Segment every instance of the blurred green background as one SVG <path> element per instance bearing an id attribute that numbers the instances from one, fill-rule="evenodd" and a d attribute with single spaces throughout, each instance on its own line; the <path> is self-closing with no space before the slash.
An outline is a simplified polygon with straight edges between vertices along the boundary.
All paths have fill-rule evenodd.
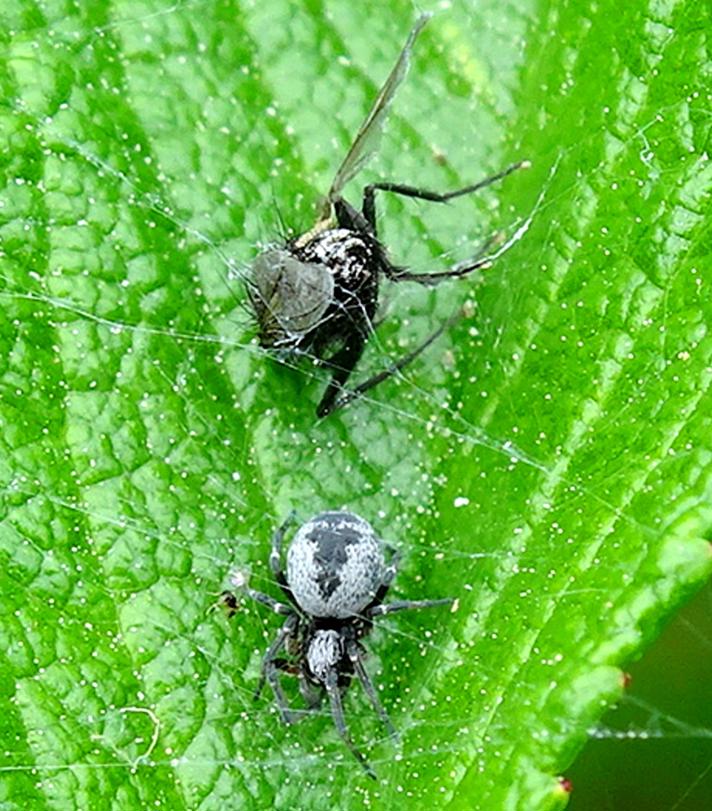
<path id="1" fill-rule="evenodd" d="M 708 583 L 695 598 L 672 619 L 659 638 L 640 660 L 627 667 L 631 682 L 619 706 L 607 712 L 592 737 L 565 775 L 574 784 L 568 811 L 709 811 L 712 807 L 712 583 Z"/>

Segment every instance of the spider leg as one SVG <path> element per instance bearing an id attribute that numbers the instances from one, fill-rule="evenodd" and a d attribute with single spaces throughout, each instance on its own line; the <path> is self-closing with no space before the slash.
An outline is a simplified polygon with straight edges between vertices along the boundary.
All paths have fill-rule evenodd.
<path id="1" fill-rule="evenodd" d="M 398 612 L 405 610 L 411 610 L 446 605 L 453 605 L 454 598 L 444 598 L 438 599 L 414 601 L 407 600 L 395 602 L 383 605 L 376 605 L 367 609 L 364 613 L 367 619 L 372 619 L 376 617 Z"/>
<path id="2" fill-rule="evenodd" d="M 328 365 L 332 370 L 332 377 L 322 398 L 317 408 L 317 416 L 321 418 L 326 416 L 350 401 L 354 397 L 348 396 L 350 392 L 343 394 L 344 386 L 358 362 L 363 352 L 365 344 L 365 337 L 357 330 L 349 339 L 348 343 L 344 346 L 328 361 Z"/>
<path id="3" fill-rule="evenodd" d="M 385 548 L 391 553 L 391 559 L 385 569 L 383 579 L 374 596 L 372 601 L 367 608 L 372 607 L 381 603 L 385 597 L 396 575 L 401 555 L 397 550 L 385 544 Z"/>
<path id="4" fill-rule="evenodd" d="M 391 559 L 385 569 L 383 580 L 381 587 L 388 589 L 392 583 L 397 573 L 401 557 L 401 553 L 394 548 L 387 545 L 384 546 L 391 554 Z"/>
<path id="5" fill-rule="evenodd" d="M 271 553 L 269 559 L 270 568 L 275 575 L 281 574 L 281 548 L 283 539 L 287 529 L 294 520 L 296 514 L 293 509 L 282 524 L 274 533 L 272 537 Z"/>
<path id="6" fill-rule="evenodd" d="M 285 724 L 290 724 L 296 721 L 295 715 L 290 708 L 281 686 L 279 675 L 281 668 L 281 662 L 276 657 L 288 638 L 293 635 L 299 621 L 298 614 L 291 612 L 280 629 L 277 636 L 268 649 L 263 659 L 262 673 L 254 694 L 254 701 L 258 698 L 265 683 L 269 683 L 275 696 L 281 718 Z"/>
<path id="7" fill-rule="evenodd" d="M 364 192 L 362 208 L 363 215 L 371 226 L 375 235 L 376 231 L 375 191 L 387 191 L 413 198 L 426 200 L 434 202 L 446 202 L 457 197 L 478 191 L 504 178 L 520 168 L 526 168 L 530 165 L 528 161 L 520 161 L 495 174 L 469 186 L 448 193 L 439 193 L 403 184 L 388 182 L 374 183 L 365 187 Z"/>
<path id="8" fill-rule="evenodd" d="M 387 729 L 390 736 L 398 741 L 399 736 L 388 715 L 380 702 L 373 684 L 364 666 L 362 657 L 363 652 L 357 642 L 353 641 L 348 646 L 347 650 L 349 658 L 360 681 L 372 705 Z"/>
<path id="9" fill-rule="evenodd" d="M 314 685 L 301 673 L 299 676 L 299 687 L 300 693 L 306 702 L 308 711 L 312 711 L 317 709 L 320 706 L 323 694 L 321 690 Z"/>
<path id="10" fill-rule="evenodd" d="M 331 383 L 321 403 L 317 412 L 319 416 L 324 416 L 346 405 L 380 383 L 396 374 L 419 356 L 425 350 L 445 331 L 462 318 L 462 313 L 460 309 L 447 320 L 418 346 L 382 371 L 374 375 L 352 389 L 342 390 L 338 395 L 339 387 L 334 386 L 330 396 L 327 410 L 323 410 L 323 405 L 332 387 Z M 353 365 L 348 372 L 349 375 L 353 369 Z"/>
<path id="11" fill-rule="evenodd" d="M 296 513 L 292 511 L 280 527 L 273 533 L 271 552 L 269 558 L 269 564 L 272 572 L 278 584 L 287 598 L 293 603 L 297 604 L 289 586 L 281 564 L 281 554 L 282 542 L 287 529 L 294 520 Z"/>
<path id="12" fill-rule="evenodd" d="M 338 677 L 336 671 L 330 670 L 326 677 L 325 684 L 325 688 L 330 701 L 331 711 L 334 723 L 339 734 L 346 745 L 361 765 L 368 776 L 375 780 L 377 776 L 363 754 L 362 754 L 354 744 L 348 731 L 344 717 L 341 693 L 338 687 Z"/>

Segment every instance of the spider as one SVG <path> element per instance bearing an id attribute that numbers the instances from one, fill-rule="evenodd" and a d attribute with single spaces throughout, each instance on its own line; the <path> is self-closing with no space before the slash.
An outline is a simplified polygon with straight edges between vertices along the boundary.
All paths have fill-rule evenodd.
<path id="1" fill-rule="evenodd" d="M 453 598 L 383 603 L 397 570 L 398 553 L 379 539 L 369 523 L 354 513 L 331 511 L 318 514 L 298 529 L 288 549 L 286 576 L 282 568 L 282 540 L 295 514 L 290 515 L 273 536 L 269 564 L 276 580 L 290 604 L 285 604 L 249 587 L 241 574 L 232 580 L 249 597 L 285 617 L 284 623 L 264 656 L 260 680 L 255 691 L 256 700 L 267 681 L 274 693 L 281 718 L 285 724 L 294 723 L 301 711 L 290 708 L 280 682 L 280 671 L 298 677 L 300 691 L 310 711 L 316 709 L 327 694 L 335 727 L 342 739 L 370 777 L 376 779 L 375 773 L 364 756 L 352 741 L 345 721 L 342 699 L 354 675 L 358 677 L 373 707 L 391 736 L 397 738 L 397 733 L 377 696 L 375 688 L 364 666 L 365 650 L 360 641 L 370 633 L 375 618 L 400 611 L 454 604 Z M 227 591 L 220 598 L 231 616 L 237 611 L 238 601 L 234 593 Z M 391 556 L 388 563 L 385 559 L 385 551 Z"/>
<path id="2" fill-rule="evenodd" d="M 264 348 L 299 353 L 310 353 L 331 372 L 331 379 L 317 408 L 317 417 L 324 417 L 403 369 L 431 344 L 442 332 L 459 319 L 459 312 L 444 323 L 418 346 L 385 369 L 349 390 L 345 386 L 362 355 L 373 325 L 378 299 L 379 282 L 382 276 L 395 282 L 413 281 L 423 285 L 432 285 L 449 278 L 461 277 L 490 264 L 495 257 L 487 254 L 500 235 L 490 239 L 471 259 L 440 272 L 414 273 L 390 263 L 385 248 L 378 238 L 375 199 L 376 191 L 382 191 L 434 202 L 444 202 L 479 190 L 530 164 L 523 160 L 477 183 L 454 191 L 439 193 L 399 183 L 377 182 L 364 187 L 361 211 L 356 210 L 341 195 L 342 189 L 358 172 L 374 152 L 376 143 L 397 88 L 405 76 L 414 42 L 431 15 L 425 14 L 418 18 L 398 58 L 337 172 L 323 206 L 319 220 L 312 229 L 278 247 L 270 247 L 255 258 L 247 288 L 248 297 L 258 325 L 258 342 Z"/>

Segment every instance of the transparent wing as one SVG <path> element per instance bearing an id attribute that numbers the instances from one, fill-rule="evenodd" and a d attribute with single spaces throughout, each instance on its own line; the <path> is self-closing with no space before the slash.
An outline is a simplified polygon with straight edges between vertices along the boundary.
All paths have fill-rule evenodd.
<path id="1" fill-rule="evenodd" d="M 414 42 L 432 15 L 426 12 L 418 18 L 397 60 L 366 118 L 362 124 L 347 154 L 335 176 L 328 194 L 327 203 L 329 207 L 340 194 L 345 184 L 357 174 L 376 150 L 387 114 L 398 87 L 406 75 Z"/>

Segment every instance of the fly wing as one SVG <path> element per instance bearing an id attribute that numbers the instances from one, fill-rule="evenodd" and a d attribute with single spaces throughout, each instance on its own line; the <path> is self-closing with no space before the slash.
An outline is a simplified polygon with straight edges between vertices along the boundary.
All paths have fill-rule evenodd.
<path id="1" fill-rule="evenodd" d="M 418 18 L 397 60 L 366 118 L 362 124 L 345 158 L 337 171 L 328 194 L 327 203 L 329 209 L 335 199 L 339 197 L 344 186 L 350 180 L 360 171 L 376 150 L 389 109 L 398 87 L 404 79 L 408 69 L 412 48 L 416 39 L 432 15 L 426 12 Z"/>
<path id="2" fill-rule="evenodd" d="M 318 263 L 303 263 L 287 251 L 280 249 L 270 249 L 259 255 L 254 262 L 249 296 L 260 327 L 260 339 L 263 346 L 283 346 L 296 345 L 305 334 L 319 325 L 333 299 L 334 293 L 333 276 L 325 265 Z"/>

